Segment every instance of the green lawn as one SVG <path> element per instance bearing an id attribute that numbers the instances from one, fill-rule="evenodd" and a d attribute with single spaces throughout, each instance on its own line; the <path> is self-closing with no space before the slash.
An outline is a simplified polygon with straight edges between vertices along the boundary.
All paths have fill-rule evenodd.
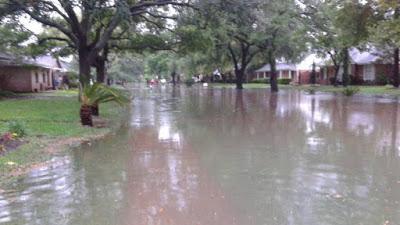
<path id="1" fill-rule="evenodd" d="M 81 126 L 79 120 L 79 103 L 76 96 L 72 97 L 57 97 L 33 99 L 20 99 L 4 100 L 0 101 L 0 132 L 4 132 L 7 131 L 7 121 L 19 121 L 25 124 L 29 135 L 32 136 L 46 136 L 50 137 L 65 136 L 75 136 L 89 133 L 95 130 Z M 119 108 L 112 104 L 101 105 L 101 115 L 106 118 L 109 118 L 118 114 Z"/>
<path id="2" fill-rule="evenodd" d="M 270 88 L 270 86 L 269 84 L 255 83 L 247 83 L 249 84 L 245 84 L 242 86 L 246 89 L 253 89 L 266 88 Z M 213 83 L 209 86 L 216 88 L 235 88 L 236 86 L 235 84 L 217 83 Z M 280 87 L 286 87 L 289 85 L 280 85 Z"/>
<path id="3" fill-rule="evenodd" d="M 387 85 L 389 86 L 349 86 L 352 87 L 356 87 L 360 90 L 359 94 L 378 96 L 400 96 L 400 89 L 391 87 L 393 86 Z M 317 92 L 325 92 L 338 93 L 342 93 L 345 88 L 343 87 L 336 87 L 328 85 L 315 86 L 307 85 L 296 86 L 288 85 L 279 85 L 279 88 L 287 89 L 304 90 L 309 90 L 311 89 Z M 270 88 L 269 84 L 249 83 L 251 84 L 244 84 L 244 88 L 247 89 L 266 88 Z M 215 83 L 210 85 L 211 87 L 218 88 L 234 88 L 237 86 L 234 84 Z"/>
<path id="4" fill-rule="evenodd" d="M 396 88 L 393 87 L 388 85 L 389 86 L 348 86 L 351 87 L 356 87 L 360 89 L 359 94 L 378 96 L 400 96 L 400 89 Z M 316 91 L 317 92 L 322 92 L 341 93 L 346 88 L 342 87 L 337 87 L 324 85 L 322 86 L 315 86 L 306 85 L 302 86 L 296 86 L 292 88 L 303 90 L 308 90 L 312 89 Z"/>
<path id="5" fill-rule="evenodd" d="M 22 98 L 4 99 L 0 101 L 0 135 L 8 131 L 8 121 L 18 121 L 24 124 L 27 131 L 27 135 L 24 139 L 28 142 L 17 150 L 9 152 L 4 156 L 0 156 L 0 176 L 10 170 L 10 162 L 20 166 L 28 165 L 30 163 L 40 162 L 50 157 L 42 152 L 45 145 L 50 145 L 56 141 L 68 138 L 79 137 L 85 138 L 109 132 L 111 128 L 90 128 L 81 126 L 79 119 L 79 109 L 80 105 L 77 99 L 77 91 L 58 91 L 47 93 L 18 95 Z M 118 107 L 112 103 L 100 105 L 100 113 L 101 117 L 109 121 L 109 124 L 115 124 L 120 118 L 125 109 Z"/>

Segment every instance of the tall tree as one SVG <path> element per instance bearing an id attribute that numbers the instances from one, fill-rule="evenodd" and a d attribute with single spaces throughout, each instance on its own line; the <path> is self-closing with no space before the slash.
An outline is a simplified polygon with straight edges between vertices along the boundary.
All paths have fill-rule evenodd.
<path id="1" fill-rule="evenodd" d="M 371 21 L 373 21 L 373 13 L 372 9 L 369 4 L 363 4 L 358 1 L 352 0 L 354 1 L 346 1 L 340 2 L 339 9 L 335 21 L 335 25 L 338 29 L 338 38 L 342 46 L 342 50 L 343 70 L 343 85 L 346 86 L 350 84 L 349 69 L 350 60 L 349 51 L 350 47 L 357 47 L 365 41 L 368 40 L 369 35 L 368 26 Z"/>
<path id="2" fill-rule="evenodd" d="M 339 75 L 342 75 L 343 84 L 346 86 L 350 81 L 348 72 L 349 60 L 349 48 L 356 47 L 361 44 L 368 38 L 368 25 L 371 18 L 372 12 L 371 8 L 369 4 L 362 4 L 358 1 L 348 1 L 334 0 L 330 1 L 308 0 L 302 0 L 303 8 L 302 19 L 308 30 L 307 39 L 311 43 L 312 49 L 324 57 L 328 56 L 335 67 L 334 86 L 338 85 Z M 343 68 L 343 74 L 338 74 L 342 66 L 347 68 Z"/>
<path id="3" fill-rule="evenodd" d="M 57 37 L 58 40 L 63 41 L 76 48 L 79 61 L 79 77 L 82 84 L 88 84 L 90 79 L 90 67 L 111 38 L 112 34 L 121 22 L 142 15 L 149 15 L 154 18 L 162 18 L 167 17 L 164 10 L 157 10 L 161 7 L 170 5 L 183 6 L 187 6 L 186 2 L 175 0 L 166 0 L 138 1 L 118 0 L 114 1 L 102 0 L 83 1 L 73 0 L 59 0 L 55 1 L 51 0 L 41 0 L 37 1 L 25 0 L 9 0 L 7 2 L 10 8 L 15 9 L 15 12 L 23 13 L 28 15 L 33 19 L 41 23 L 45 26 L 56 29 L 62 33 L 63 37 Z M 106 14 L 109 19 L 108 23 L 98 26 L 97 22 Z"/>
<path id="4" fill-rule="evenodd" d="M 370 40 L 370 41 L 381 49 L 389 49 L 391 53 L 392 63 L 393 61 L 392 76 L 391 81 L 394 87 L 398 88 L 400 85 L 399 62 L 400 30 L 400 5 L 397 0 L 384 0 L 376 2 L 374 6 L 375 12 L 378 18 L 375 23 L 371 24 L 370 29 L 372 34 Z"/>
<path id="5" fill-rule="evenodd" d="M 236 77 L 236 85 L 237 89 L 242 89 L 248 67 L 253 63 L 255 58 L 259 57 L 263 57 L 269 61 L 273 70 L 271 78 L 271 83 L 272 91 L 278 91 L 275 65 L 277 60 L 283 57 L 287 59 L 293 52 L 292 38 L 296 37 L 292 31 L 297 30 L 296 23 L 292 20 L 296 6 L 295 1 L 289 0 L 279 1 L 275 0 L 267 1 L 258 0 L 244 1 L 235 0 L 233 1 L 219 0 L 215 1 L 210 0 L 206 1 L 201 1 L 200 7 L 204 19 L 212 37 L 215 45 L 214 49 L 223 47 L 226 54 L 230 57 Z"/>
<path id="6" fill-rule="evenodd" d="M 276 68 L 277 60 L 296 61 L 299 57 L 305 51 L 306 47 L 304 40 L 305 31 L 304 27 L 299 19 L 299 8 L 295 1 L 286 0 L 284 1 L 270 1 L 267 3 L 262 5 L 262 10 L 258 11 L 258 20 L 257 29 L 259 29 L 260 41 L 258 45 L 262 52 L 262 56 L 266 57 L 271 67 L 271 74 L 270 78 L 271 90 L 274 92 L 278 92 L 277 72 Z"/>

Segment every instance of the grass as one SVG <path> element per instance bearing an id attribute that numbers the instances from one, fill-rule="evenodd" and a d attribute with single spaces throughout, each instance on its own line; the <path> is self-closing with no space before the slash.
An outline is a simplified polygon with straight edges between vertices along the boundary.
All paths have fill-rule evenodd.
<path id="1" fill-rule="evenodd" d="M 77 97 L 78 93 L 78 90 L 76 89 L 71 89 L 69 90 L 63 90 L 51 91 L 35 93 L 34 95 L 31 93 L 27 93 L 17 94 L 17 97 Z"/>
<path id="2" fill-rule="evenodd" d="M 265 88 L 263 89 L 270 88 L 270 86 L 269 84 L 257 83 L 247 83 L 242 86 L 246 89 L 260 89 Z M 236 88 L 236 84 L 217 83 L 213 83 L 209 86 L 216 88 Z M 285 88 L 289 87 L 289 85 L 279 85 L 280 88 Z"/>
<path id="3" fill-rule="evenodd" d="M 24 124 L 28 135 L 24 139 L 28 142 L 17 150 L 9 152 L 4 156 L 0 156 L 0 178 L 14 167 L 9 165 L 11 163 L 20 166 L 25 166 L 34 163 L 41 162 L 51 157 L 42 150 L 45 146 L 50 145 L 56 141 L 69 138 L 80 137 L 84 138 L 93 136 L 108 132 L 111 128 L 92 128 L 80 126 L 79 113 L 80 104 L 77 99 L 77 91 L 72 90 L 70 91 L 65 91 L 49 92 L 37 94 L 30 94 L 18 95 L 18 98 L 6 99 L 0 100 L 0 134 L 7 132 L 9 121 L 19 121 Z M 100 105 L 100 111 L 101 117 L 110 121 L 110 124 L 121 118 L 120 115 L 125 110 L 112 103 L 108 103 Z"/>
<path id="4" fill-rule="evenodd" d="M 376 96 L 393 96 L 395 97 L 400 96 L 400 88 L 395 88 L 389 85 L 385 86 L 349 86 L 351 87 L 358 88 L 359 90 L 358 94 Z M 329 85 L 314 86 L 308 85 L 295 86 L 289 85 L 279 85 L 279 88 L 301 90 L 308 91 L 311 89 L 316 92 L 339 93 L 343 93 L 345 89 L 344 87 L 336 87 Z M 244 84 L 244 88 L 247 89 L 270 88 L 269 84 L 250 83 L 248 84 Z M 216 88 L 234 88 L 237 86 L 234 84 L 214 83 L 209 86 Z"/>
<path id="5" fill-rule="evenodd" d="M 358 94 L 370 95 L 375 96 L 400 96 L 400 89 L 392 87 L 393 86 L 350 86 L 353 87 L 358 88 L 359 90 Z M 342 93 L 345 89 L 344 87 L 324 86 L 326 85 L 312 87 L 308 85 L 303 85 L 305 86 L 298 86 L 294 87 L 294 88 L 302 90 L 312 89 L 318 92 Z"/>

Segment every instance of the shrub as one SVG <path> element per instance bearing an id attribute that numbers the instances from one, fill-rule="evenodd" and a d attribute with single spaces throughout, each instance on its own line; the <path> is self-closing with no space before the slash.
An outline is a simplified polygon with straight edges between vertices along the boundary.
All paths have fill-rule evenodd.
<path id="1" fill-rule="evenodd" d="M 314 95 L 316 92 L 317 91 L 313 88 L 309 88 L 305 90 L 305 92 L 311 95 Z"/>
<path id="2" fill-rule="evenodd" d="M 79 87 L 79 82 L 70 82 L 69 84 L 69 88 L 72 89 L 78 89 Z"/>
<path id="3" fill-rule="evenodd" d="M 347 87 L 341 92 L 346 96 L 352 96 L 360 91 L 361 90 L 357 87 Z"/>
<path id="4" fill-rule="evenodd" d="M 350 75 L 350 84 L 353 85 L 362 85 L 364 81 L 363 80 L 361 77 L 357 76 Z"/>
<path id="5" fill-rule="evenodd" d="M 335 79 L 334 77 L 330 77 L 329 79 L 329 83 L 332 85 L 334 85 L 336 80 Z"/>
<path id="6" fill-rule="evenodd" d="M 185 82 L 186 86 L 190 87 L 194 85 L 195 82 L 194 79 L 190 78 L 188 79 L 186 79 Z"/>
<path id="7" fill-rule="evenodd" d="M 71 72 L 67 72 L 66 74 L 70 80 L 78 80 L 79 78 L 79 74 L 75 72 L 69 71 Z"/>
<path id="8" fill-rule="evenodd" d="M 384 74 L 381 74 L 377 76 L 375 80 L 375 84 L 380 85 L 387 85 L 389 82 L 389 78 L 388 76 Z"/>
<path id="9" fill-rule="evenodd" d="M 291 83 L 292 79 L 288 78 L 282 78 L 278 79 L 278 84 L 285 85 L 287 85 Z"/>
<path id="10" fill-rule="evenodd" d="M 0 90 L 0 98 L 4 98 L 17 96 L 16 95 L 16 94 L 12 92 L 8 91 Z"/>
<path id="11" fill-rule="evenodd" d="M 263 83 L 261 84 L 266 84 L 270 83 L 270 80 L 267 78 L 263 79 L 256 79 L 249 82 L 250 83 L 261 83 L 259 84 Z"/>
<path id="12" fill-rule="evenodd" d="M 124 92 L 119 89 L 113 88 L 101 83 L 96 83 L 92 85 L 88 85 L 84 87 L 80 96 L 80 101 L 81 105 L 80 110 L 80 116 L 82 125 L 94 126 L 93 125 L 92 115 L 99 116 L 99 105 L 103 103 L 110 102 L 114 102 L 122 106 L 129 103 L 130 99 Z"/>
<path id="13" fill-rule="evenodd" d="M 8 132 L 19 137 L 22 137 L 26 135 L 26 127 L 24 123 L 17 121 L 11 121 L 9 122 L 8 123 Z"/>
<path id="14" fill-rule="evenodd" d="M 367 80 L 368 81 L 363 81 L 363 85 L 370 86 L 376 85 L 376 82 L 375 81 Z"/>

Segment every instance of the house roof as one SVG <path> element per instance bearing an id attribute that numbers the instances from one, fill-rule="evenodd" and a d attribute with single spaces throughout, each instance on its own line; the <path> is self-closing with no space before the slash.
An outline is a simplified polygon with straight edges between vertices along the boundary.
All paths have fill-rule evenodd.
<path id="1" fill-rule="evenodd" d="M 350 48 L 349 53 L 350 59 L 352 64 L 356 64 L 363 65 L 372 64 L 382 60 L 381 56 L 379 56 L 383 54 L 381 52 L 375 49 L 371 49 L 368 51 L 360 51 L 359 49 L 355 48 Z M 312 65 L 315 61 L 316 66 L 318 67 L 322 66 L 329 65 L 331 64 L 331 60 L 327 57 L 323 57 L 319 56 L 316 54 L 310 54 L 301 62 L 297 65 L 297 69 L 300 70 L 310 70 L 312 69 Z"/>
<path id="2" fill-rule="evenodd" d="M 34 60 L 37 65 L 47 68 L 60 69 L 62 69 L 61 68 L 60 64 L 59 64 L 57 59 L 49 55 L 43 55 L 38 57 Z"/>
<path id="3" fill-rule="evenodd" d="M 315 63 L 317 67 L 323 65 L 325 65 L 326 62 L 330 60 L 327 58 L 323 58 L 319 56 L 316 54 L 311 54 L 306 57 L 298 64 L 297 65 L 297 69 L 300 70 L 312 70 L 312 66 L 314 62 Z"/>
<path id="4" fill-rule="evenodd" d="M 9 54 L 0 52 L 0 66 L 27 66 L 25 65 L 44 68 L 49 68 L 62 71 L 67 71 L 69 67 L 68 63 L 60 60 L 49 55 L 45 55 L 39 56 L 34 59 L 26 57 L 19 57 Z"/>
<path id="5" fill-rule="evenodd" d="M 289 70 L 296 71 L 297 69 L 295 64 L 283 63 L 277 63 L 276 68 L 277 71 Z M 258 72 L 270 72 L 271 70 L 271 68 L 269 64 L 266 64 L 261 68 L 255 71 Z"/>
<path id="6" fill-rule="evenodd" d="M 2 53 L 4 52 L 0 53 L 0 66 L 22 66 L 27 65 L 32 66 L 36 66 L 34 61 L 27 58 L 16 56 L 6 53 Z"/>
<path id="7" fill-rule="evenodd" d="M 56 58 L 50 55 L 41 55 L 43 56 L 36 57 L 35 62 L 38 65 L 45 68 L 50 68 L 55 70 L 59 70 L 65 72 L 69 70 L 70 68 L 70 64 L 58 58 Z"/>
<path id="8" fill-rule="evenodd" d="M 353 63 L 362 65 L 375 63 L 376 62 L 381 59 L 377 50 L 370 50 L 370 52 L 365 51 L 361 51 L 356 48 L 353 48 L 349 50 L 349 55 Z"/>

